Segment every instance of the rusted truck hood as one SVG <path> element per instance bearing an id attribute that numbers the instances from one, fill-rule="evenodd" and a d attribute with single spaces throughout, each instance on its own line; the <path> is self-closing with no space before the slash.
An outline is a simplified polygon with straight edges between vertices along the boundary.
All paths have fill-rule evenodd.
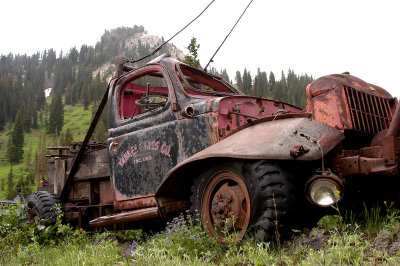
<path id="1" fill-rule="evenodd" d="M 237 95 L 239 96 L 233 96 L 217 97 L 201 100 L 193 104 L 193 107 L 197 116 L 208 113 L 210 116 L 211 128 L 210 132 L 217 134 L 216 139 L 209 144 L 211 145 L 240 130 L 253 124 L 254 121 L 265 118 L 278 116 L 282 114 L 292 114 L 303 113 L 302 109 L 293 105 L 280 101 L 248 96 Z"/>
<path id="2" fill-rule="evenodd" d="M 308 96 L 312 98 L 336 88 L 342 85 L 353 88 L 357 89 L 357 90 L 383 98 L 389 99 L 393 97 L 384 89 L 380 87 L 366 82 L 356 77 L 349 74 L 333 74 L 321 77 L 309 84 L 308 89 L 307 87 L 308 92 Z"/>

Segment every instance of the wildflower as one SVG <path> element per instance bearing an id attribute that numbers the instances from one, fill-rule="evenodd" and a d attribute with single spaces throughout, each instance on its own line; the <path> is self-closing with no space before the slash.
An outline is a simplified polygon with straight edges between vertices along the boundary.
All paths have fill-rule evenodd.
<path id="1" fill-rule="evenodd" d="M 134 239 L 129 247 L 129 251 L 132 252 L 134 249 L 135 251 L 136 245 L 137 244 L 135 240 Z"/>

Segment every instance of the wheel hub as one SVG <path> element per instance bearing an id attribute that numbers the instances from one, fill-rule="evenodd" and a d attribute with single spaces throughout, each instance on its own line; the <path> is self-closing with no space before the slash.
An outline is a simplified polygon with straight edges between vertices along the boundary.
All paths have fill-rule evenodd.
<path id="1" fill-rule="evenodd" d="M 203 224 L 208 232 L 221 240 L 225 236 L 226 232 L 230 233 L 239 232 L 238 239 L 241 239 L 246 231 L 250 220 L 250 199 L 246 184 L 241 177 L 231 171 L 222 171 L 214 176 L 207 185 L 203 196 L 202 213 Z"/>

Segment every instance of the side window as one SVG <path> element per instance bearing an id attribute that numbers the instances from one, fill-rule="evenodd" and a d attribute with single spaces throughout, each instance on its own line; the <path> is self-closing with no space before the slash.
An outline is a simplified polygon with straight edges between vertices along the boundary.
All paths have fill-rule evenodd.
<path id="1" fill-rule="evenodd" d="M 119 100 L 119 111 L 121 119 L 129 119 L 131 118 L 161 107 L 165 105 L 168 100 L 168 89 L 167 84 L 161 72 L 156 70 L 145 71 L 142 75 L 137 76 L 125 83 L 120 91 Z"/>
<path id="2" fill-rule="evenodd" d="M 238 92 L 228 84 L 220 77 L 214 76 L 199 70 L 185 65 L 177 65 L 176 67 L 178 74 L 179 80 L 185 92 L 192 95 L 221 95 L 238 94 Z"/>

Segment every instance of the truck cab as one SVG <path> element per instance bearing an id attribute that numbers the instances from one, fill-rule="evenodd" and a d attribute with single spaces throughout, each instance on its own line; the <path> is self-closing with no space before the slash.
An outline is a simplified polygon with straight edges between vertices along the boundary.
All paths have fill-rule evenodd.
<path id="1" fill-rule="evenodd" d="M 131 71 L 115 80 L 109 92 L 109 103 L 108 107 L 109 123 L 109 138 L 107 143 L 109 151 L 110 172 L 115 201 L 115 205 L 120 209 L 132 209 L 132 201 L 147 201 L 150 206 L 157 206 L 154 197 L 157 189 L 168 172 L 174 167 L 191 156 L 221 140 L 250 121 L 275 114 L 277 110 L 284 109 L 291 113 L 297 113 L 302 110 L 294 106 L 277 101 L 262 100 L 258 98 L 246 96 L 241 92 L 221 78 L 199 70 L 167 56 L 162 56 L 155 59 L 144 66 Z"/>

